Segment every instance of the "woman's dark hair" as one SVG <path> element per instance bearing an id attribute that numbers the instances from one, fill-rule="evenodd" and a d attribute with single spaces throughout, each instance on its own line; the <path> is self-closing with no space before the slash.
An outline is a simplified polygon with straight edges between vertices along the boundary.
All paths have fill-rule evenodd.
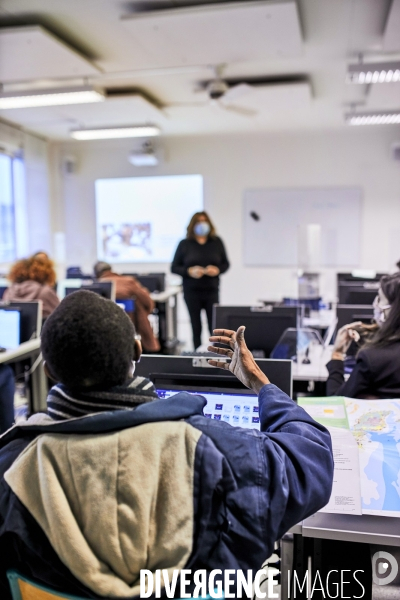
<path id="1" fill-rule="evenodd" d="M 391 307 L 388 315 L 386 319 L 367 345 L 369 347 L 383 347 L 396 342 L 400 342 L 400 272 L 395 273 L 395 274 L 383 276 L 380 281 L 380 286 L 382 291 Z"/>
<path id="2" fill-rule="evenodd" d="M 195 213 L 192 217 L 187 228 L 187 239 L 193 239 L 196 237 L 194 232 L 194 228 L 198 220 L 201 216 L 205 217 L 210 226 L 210 231 L 208 237 L 216 237 L 216 231 L 214 226 L 208 214 L 204 211 L 200 211 Z"/>

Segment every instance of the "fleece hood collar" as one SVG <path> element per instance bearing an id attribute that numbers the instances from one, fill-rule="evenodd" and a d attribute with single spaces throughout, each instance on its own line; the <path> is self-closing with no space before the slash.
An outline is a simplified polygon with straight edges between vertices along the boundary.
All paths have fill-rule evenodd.
<path id="1" fill-rule="evenodd" d="M 46 415 L 41 416 L 35 415 L 24 423 L 20 423 L 11 428 L 0 437 L 0 449 L 13 440 L 30 433 L 32 438 L 45 433 L 66 433 L 87 434 L 106 433 L 121 430 L 151 422 L 174 421 L 188 418 L 194 415 L 202 415 L 206 400 L 202 396 L 189 394 L 188 392 L 181 392 L 169 398 L 156 400 L 140 405 L 133 410 L 125 410 L 109 411 L 77 418 L 56 422 L 52 420 Z"/>

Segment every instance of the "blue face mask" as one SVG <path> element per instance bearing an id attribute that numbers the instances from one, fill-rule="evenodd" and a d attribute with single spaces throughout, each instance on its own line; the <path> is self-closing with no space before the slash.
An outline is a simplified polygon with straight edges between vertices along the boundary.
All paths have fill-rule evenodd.
<path id="1" fill-rule="evenodd" d="M 210 230 L 210 226 L 207 222 L 203 221 L 199 221 L 194 227 L 194 231 L 197 236 L 206 236 L 209 234 Z"/>

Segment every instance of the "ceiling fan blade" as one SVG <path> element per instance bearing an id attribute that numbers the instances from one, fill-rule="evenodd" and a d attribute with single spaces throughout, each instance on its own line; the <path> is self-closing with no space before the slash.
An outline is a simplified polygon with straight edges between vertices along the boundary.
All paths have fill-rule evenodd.
<path id="1" fill-rule="evenodd" d="M 222 101 L 230 103 L 245 95 L 250 93 L 250 92 L 254 91 L 254 87 L 246 83 L 240 83 L 229 88 L 227 92 L 223 96 Z"/>
<path id="2" fill-rule="evenodd" d="M 249 117 L 256 116 L 259 112 L 252 109 L 248 109 L 248 108 L 231 105 L 227 105 L 223 103 L 218 103 L 220 107 L 224 110 L 230 111 L 242 116 Z"/>

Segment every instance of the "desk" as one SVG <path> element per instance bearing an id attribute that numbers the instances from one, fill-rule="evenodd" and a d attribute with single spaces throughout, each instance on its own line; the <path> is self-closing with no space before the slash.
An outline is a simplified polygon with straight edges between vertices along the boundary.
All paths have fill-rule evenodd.
<path id="1" fill-rule="evenodd" d="M 293 363 L 292 373 L 293 375 L 293 380 L 300 381 L 326 381 L 328 377 L 328 372 L 326 365 L 332 357 L 333 346 L 329 346 L 325 348 L 322 346 L 313 346 L 309 354 L 310 364 L 303 364 Z"/>
<path id="2" fill-rule="evenodd" d="M 32 366 L 40 353 L 40 337 L 20 344 L 17 348 L 0 353 L 0 363 L 6 363 L 17 362 L 25 359 L 30 358 Z M 42 363 L 42 361 L 32 374 L 32 392 L 31 409 L 33 413 L 46 410 L 47 386 L 47 382 Z"/>
<path id="3" fill-rule="evenodd" d="M 177 297 L 183 288 L 180 286 L 172 286 L 163 292 L 155 293 L 151 293 L 150 295 L 156 305 L 156 309 L 159 320 L 159 339 L 161 346 L 161 351 L 164 353 L 169 354 L 173 353 L 178 344 L 177 329 Z"/>
<path id="4" fill-rule="evenodd" d="M 400 519 L 390 517 L 366 515 L 346 515 L 330 513 L 316 513 L 291 529 L 281 540 L 281 580 L 282 600 L 288 600 L 295 595 L 289 593 L 289 582 L 288 571 L 294 569 L 303 577 L 307 570 L 313 573 L 318 569 L 323 579 L 327 572 L 332 569 L 352 571 L 350 570 L 361 569 L 366 573 L 366 594 L 362 596 L 365 600 L 392 600 L 400 598 L 399 577 L 389 586 L 382 587 L 372 583 L 371 556 L 379 551 L 389 552 L 400 563 Z M 310 597 L 300 594 L 298 598 Z M 345 597 L 358 597 L 353 595 Z"/>
<path id="5" fill-rule="evenodd" d="M 345 515 L 330 513 L 316 513 L 291 529 L 290 532 L 313 538 L 356 542 L 400 547 L 400 519 L 394 517 L 390 517 L 367 515 Z"/>

